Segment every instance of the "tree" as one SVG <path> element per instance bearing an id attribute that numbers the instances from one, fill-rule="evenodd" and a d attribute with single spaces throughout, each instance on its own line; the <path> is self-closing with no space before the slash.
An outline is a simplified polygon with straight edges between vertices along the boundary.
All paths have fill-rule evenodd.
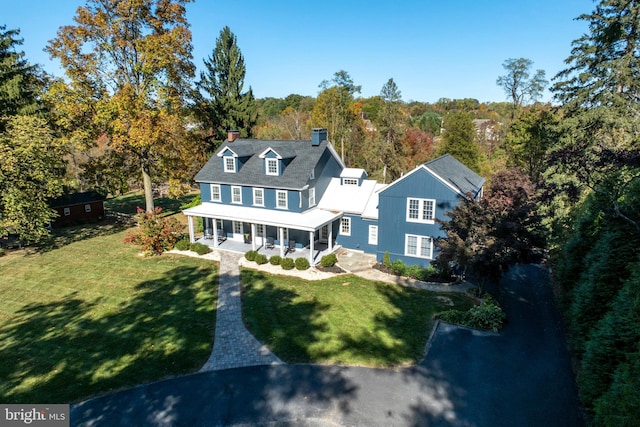
<path id="1" fill-rule="evenodd" d="M 505 139 L 505 147 L 508 158 L 508 166 L 521 168 L 537 185 L 541 183 L 542 173 L 547 169 L 547 152 L 558 139 L 557 126 L 559 121 L 556 111 L 549 105 L 535 105 L 523 110 L 510 124 Z"/>
<path id="2" fill-rule="evenodd" d="M 503 64 L 503 68 L 507 71 L 506 75 L 498 77 L 496 84 L 504 89 L 507 96 L 512 102 L 515 112 L 527 102 L 533 102 L 539 99 L 548 82 L 545 78 L 545 74 L 544 70 L 536 70 L 535 74 L 530 77 L 530 68 L 534 62 L 525 58 L 512 58 L 506 60 Z"/>
<path id="3" fill-rule="evenodd" d="M 331 81 L 323 81 L 319 86 L 322 90 L 317 98 L 316 104 L 312 112 L 312 119 L 314 126 L 325 127 L 328 129 L 328 136 L 330 140 L 340 143 L 342 160 L 349 164 L 350 157 L 355 153 L 351 153 L 351 144 L 355 143 L 350 137 L 354 127 L 358 125 L 359 118 L 354 107 L 354 94 L 360 92 L 361 86 L 355 85 L 352 79 L 346 71 L 341 70 L 335 73 Z"/>
<path id="4" fill-rule="evenodd" d="M 439 148 L 439 155 L 450 154 L 475 172 L 479 172 L 479 159 L 480 155 L 478 146 L 475 141 L 476 135 L 476 131 L 470 115 L 461 111 L 460 113 L 452 113 L 446 116 L 444 120 L 444 132 L 442 135 L 442 142 Z"/>
<path id="5" fill-rule="evenodd" d="M 135 158 L 142 175 L 147 212 L 153 210 L 152 176 L 179 172 L 181 168 L 175 168 L 176 154 L 188 154 L 181 159 L 189 164 L 198 150 L 188 136 L 182 114 L 186 101 L 191 94 L 190 84 L 195 68 L 192 62 L 191 34 L 186 19 L 184 6 L 190 0 L 124 0 L 120 1 L 88 0 L 87 5 L 79 8 L 74 19 L 77 25 L 60 27 L 55 39 L 49 42 L 47 50 L 51 56 L 60 60 L 68 81 L 59 81 L 53 86 L 51 96 L 55 101 L 58 114 L 56 122 L 64 131 L 71 143 L 94 144 L 97 138 L 104 135 L 112 148 Z"/>
<path id="6" fill-rule="evenodd" d="M 53 134 L 44 119 L 33 116 L 16 115 L 8 120 L 6 132 L 0 134 L 0 238 L 14 233 L 22 240 L 37 242 L 48 234 L 47 228 L 56 215 L 49 205 L 49 199 L 61 194 L 64 172 L 63 153 L 61 148 L 54 143 Z"/>
<path id="7" fill-rule="evenodd" d="M 243 56 L 237 44 L 237 38 L 226 25 L 221 31 L 212 54 L 209 58 L 204 60 L 206 71 L 201 73 L 201 77 L 198 87 L 210 97 L 204 101 L 204 115 L 206 122 L 213 130 L 218 140 L 224 140 L 228 130 L 238 130 L 243 137 L 249 137 L 257 120 L 257 108 L 251 87 L 243 94 L 243 89 L 246 70 Z"/>
<path id="8" fill-rule="evenodd" d="M 447 237 L 439 241 L 438 245 L 441 251 L 436 262 L 445 270 L 451 265 L 457 265 L 465 272 L 475 277 L 481 284 L 488 280 L 497 280 L 503 272 L 513 265 L 520 262 L 530 262 L 545 245 L 544 237 L 536 207 L 535 188 L 527 176 L 517 169 L 509 169 L 494 175 L 486 197 L 478 201 L 469 196 L 447 214 L 449 221 L 439 221 Z"/>
<path id="9" fill-rule="evenodd" d="M 24 52 L 16 51 L 16 47 L 22 44 L 24 40 L 16 38 L 20 34 L 20 30 L 6 30 L 6 26 L 0 26 L 0 132 L 4 131 L 6 122 L 10 117 L 20 114 L 35 114 L 44 110 L 38 100 L 44 86 L 44 82 L 41 72 L 37 66 L 30 65 L 24 57 Z"/>

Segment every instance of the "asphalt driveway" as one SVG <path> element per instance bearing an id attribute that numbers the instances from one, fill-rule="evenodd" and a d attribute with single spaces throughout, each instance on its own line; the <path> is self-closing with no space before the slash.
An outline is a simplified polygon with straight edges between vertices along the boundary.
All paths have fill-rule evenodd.
<path id="1" fill-rule="evenodd" d="M 71 418 L 73 425 L 190 426 L 254 425 L 457 426 L 583 426 L 560 320 L 552 304 L 552 296 L 546 273 L 536 266 L 522 266 L 514 269 L 505 277 L 498 291 L 498 298 L 507 312 L 509 323 L 500 335 L 486 334 L 441 324 L 435 333 L 425 360 L 417 366 L 407 369 L 393 370 L 311 365 L 260 366 L 201 373 L 142 386 L 72 405 Z"/>

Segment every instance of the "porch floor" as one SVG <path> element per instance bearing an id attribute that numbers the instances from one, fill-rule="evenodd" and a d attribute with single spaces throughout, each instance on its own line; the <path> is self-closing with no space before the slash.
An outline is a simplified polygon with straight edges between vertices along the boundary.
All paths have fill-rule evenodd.
<path id="1" fill-rule="evenodd" d="M 246 253 L 252 249 L 252 244 L 230 239 L 221 242 L 216 247 L 214 239 L 208 239 L 201 237 L 196 241 L 207 245 L 215 249 L 224 250 L 241 253 Z M 333 247 L 333 251 L 329 251 L 327 244 L 314 242 L 313 265 L 318 264 L 323 256 L 335 251 L 341 247 L 338 245 Z M 295 251 L 289 251 L 285 245 L 283 252 L 285 256 L 293 259 L 302 258 L 309 258 L 310 250 L 308 247 L 302 248 L 296 248 Z M 272 248 L 267 249 L 261 242 L 256 242 L 256 252 L 263 254 L 269 258 L 274 255 L 280 255 L 280 246 L 276 245 Z"/>

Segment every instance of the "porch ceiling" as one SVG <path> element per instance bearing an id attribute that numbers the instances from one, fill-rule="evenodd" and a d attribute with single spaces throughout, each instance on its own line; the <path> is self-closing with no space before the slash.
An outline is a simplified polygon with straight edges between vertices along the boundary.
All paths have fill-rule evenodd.
<path id="1" fill-rule="evenodd" d="M 216 203 L 204 203 L 198 206 L 184 210 L 183 213 L 188 216 L 204 217 L 211 218 L 246 222 L 307 231 L 315 231 L 341 217 L 344 213 L 330 211 L 314 208 L 301 213 L 250 207 L 229 205 Z"/>

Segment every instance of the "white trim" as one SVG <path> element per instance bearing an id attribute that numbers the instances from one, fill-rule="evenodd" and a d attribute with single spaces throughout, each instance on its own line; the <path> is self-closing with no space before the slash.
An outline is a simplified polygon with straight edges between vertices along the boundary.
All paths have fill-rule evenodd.
<path id="1" fill-rule="evenodd" d="M 231 203 L 234 204 L 242 204 L 242 187 L 240 186 L 231 186 Z M 234 200 L 234 191 L 237 190 L 238 190 L 239 198 L 238 202 Z"/>
<path id="2" fill-rule="evenodd" d="M 85 204 L 84 207 L 85 213 L 90 213 L 92 211 L 91 206 L 91 204 Z"/>
<path id="3" fill-rule="evenodd" d="M 315 187 L 311 187 L 308 189 L 308 193 L 309 197 L 308 196 L 309 207 L 312 207 L 316 205 L 317 204 L 315 194 Z"/>
<path id="4" fill-rule="evenodd" d="M 71 212 L 70 208 L 68 207 L 64 207 L 63 210 L 64 216 L 70 216 Z"/>
<path id="5" fill-rule="evenodd" d="M 223 168 L 225 173 L 236 173 L 236 158 L 231 156 L 223 156 Z M 229 166 L 231 165 L 228 163 L 228 159 L 232 161 L 232 170 Z"/>
<path id="6" fill-rule="evenodd" d="M 376 225 L 369 225 L 368 230 L 368 244 L 373 245 L 377 245 L 378 243 L 378 226 Z"/>
<path id="7" fill-rule="evenodd" d="M 219 184 L 210 184 L 210 200 L 213 202 L 221 202 L 222 200 L 221 189 L 221 185 Z M 214 198 L 214 193 L 213 188 L 217 188 L 218 198 Z"/>
<path id="8" fill-rule="evenodd" d="M 428 259 L 433 259 L 433 240 L 431 237 L 411 234 L 405 234 L 404 255 L 417 258 Z M 409 238 L 415 238 L 415 249 L 416 253 L 410 253 L 409 248 Z M 428 254 L 424 255 L 422 253 L 423 245 L 426 240 L 427 246 Z"/>
<path id="9" fill-rule="evenodd" d="M 238 155 L 228 146 L 225 147 L 217 153 L 218 158 L 219 157 L 223 157 L 225 152 L 228 150 L 229 151 L 232 153 L 232 157 L 238 157 Z"/>
<path id="10" fill-rule="evenodd" d="M 281 209 L 288 210 L 288 191 L 286 190 L 276 190 L 276 202 L 275 200 L 276 209 Z M 284 206 L 280 206 L 280 200 L 279 196 L 280 194 L 284 194 L 285 196 L 284 201 L 285 205 Z"/>
<path id="11" fill-rule="evenodd" d="M 253 202 L 253 206 L 260 206 L 264 207 L 264 189 L 262 188 L 258 188 L 254 187 L 252 190 Z M 256 194 L 258 191 L 260 194 L 261 203 L 257 203 L 256 200 L 257 199 Z"/>
<path id="12" fill-rule="evenodd" d="M 340 221 L 340 227 L 339 234 L 342 235 L 347 236 L 351 236 L 351 218 L 349 217 L 343 216 Z M 346 229 L 345 231 L 345 227 L 346 225 Z"/>
<path id="13" fill-rule="evenodd" d="M 406 208 L 406 221 L 416 223 L 435 224 L 436 199 L 430 199 L 411 197 L 407 197 Z M 417 209 L 417 218 L 410 217 L 410 206 L 412 201 L 417 201 L 418 204 Z M 432 208 L 431 211 L 431 218 L 427 219 L 424 218 L 426 211 L 425 207 L 425 203 L 430 203 Z"/>
<path id="14" fill-rule="evenodd" d="M 275 158 L 265 158 L 265 174 L 271 176 L 279 176 L 280 169 L 279 164 L 279 159 Z M 272 161 L 275 165 L 275 172 L 271 172 L 270 169 L 270 163 L 272 163 Z"/>
<path id="15" fill-rule="evenodd" d="M 281 157 L 273 148 L 269 147 L 268 148 L 264 150 L 260 155 L 259 153 L 259 158 L 266 158 L 266 154 L 270 151 L 274 153 L 275 154 L 277 159 L 282 159 L 282 155 Z"/>

